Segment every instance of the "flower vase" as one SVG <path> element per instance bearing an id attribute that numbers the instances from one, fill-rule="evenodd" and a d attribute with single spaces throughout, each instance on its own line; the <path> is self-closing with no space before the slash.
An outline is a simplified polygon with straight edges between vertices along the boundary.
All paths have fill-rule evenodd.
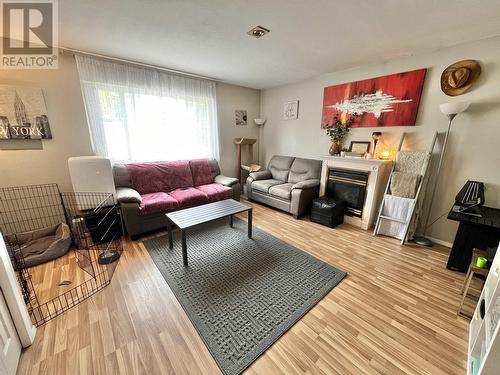
<path id="1" fill-rule="evenodd" d="M 333 142 L 329 150 L 330 155 L 339 155 L 341 150 L 341 144 L 336 142 Z"/>

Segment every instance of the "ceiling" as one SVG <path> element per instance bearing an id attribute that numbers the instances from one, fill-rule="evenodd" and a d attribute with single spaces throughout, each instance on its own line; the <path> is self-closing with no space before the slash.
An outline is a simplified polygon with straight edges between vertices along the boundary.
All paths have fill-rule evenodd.
<path id="1" fill-rule="evenodd" d="M 259 89 L 272 87 L 304 79 L 321 74 L 384 61 L 494 36 L 500 34 L 500 0 L 494 0 L 233 0 L 59 0 L 59 37 L 61 46 L 152 64 L 211 77 L 226 82 Z M 272 30 L 269 34 L 259 39 L 248 36 L 246 32 L 258 24 Z"/>

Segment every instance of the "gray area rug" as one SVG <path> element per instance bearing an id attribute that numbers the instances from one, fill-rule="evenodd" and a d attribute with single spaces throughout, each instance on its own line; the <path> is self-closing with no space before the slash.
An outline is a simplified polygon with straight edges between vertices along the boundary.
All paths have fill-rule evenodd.
<path id="1" fill-rule="evenodd" d="M 220 220 L 187 230 L 187 239 L 189 266 L 183 267 L 179 231 L 174 232 L 174 250 L 169 250 L 167 235 L 144 241 L 144 245 L 223 372 L 227 375 L 239 374 L 253 362 L 345 277 L 345 273 L 265 232 L 254 227 L 253 239 L 247 239 L 247 222 L 234 218 L 234 227 L 230 229 L 228 219 Z"/>

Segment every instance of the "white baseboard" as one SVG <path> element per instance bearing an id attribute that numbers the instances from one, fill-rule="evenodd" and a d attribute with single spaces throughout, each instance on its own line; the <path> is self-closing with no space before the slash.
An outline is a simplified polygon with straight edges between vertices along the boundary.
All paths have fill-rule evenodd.
<path id="1" fill-rule="evenodd" d="M 452 243 L 441 240 L 431 237 L 427 236 L 427 238 L 431 240 L 433 242 L 440 245 L 450 248 L 452 248 Z"/>

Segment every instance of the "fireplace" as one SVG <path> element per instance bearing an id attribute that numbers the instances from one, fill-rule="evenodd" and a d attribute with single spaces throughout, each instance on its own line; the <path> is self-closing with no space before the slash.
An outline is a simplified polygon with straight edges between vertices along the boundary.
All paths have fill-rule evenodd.
<path id="1" fill-rule="evenodd" d="M 323 160 L 321 176 L 320 195 L 330 195 L 345 194 L 344 199 L 351 203 L 349 213 L 345 215 L 344 222 L 357 226 L 363 229 L 369 229 L 374 225 L 387 182 L 391 171 L 392 161 L 373 159 L 356 158 L 329 156 L 324 156 Z"/>
<path id="2" fill-rule="evenodd" d="M 326 195 L 329 196 L 346 201 L 346 206 L 347 208 L 346 215 L 362 218 L 363 209 L 365 202 L 367 187 L 369 176 L 369 172 L 336 168 L 330 168 L 328 171 L 328 180 L 326 186 Z"/>

